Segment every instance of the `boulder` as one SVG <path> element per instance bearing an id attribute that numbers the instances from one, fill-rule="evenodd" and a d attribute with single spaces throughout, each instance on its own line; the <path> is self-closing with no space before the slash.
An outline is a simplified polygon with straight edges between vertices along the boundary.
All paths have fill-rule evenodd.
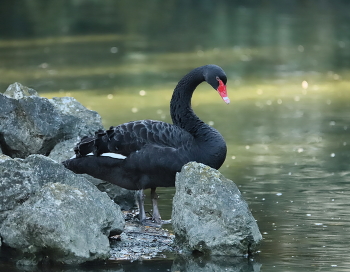
<path id="1" fill-rule="evenodd" d="M 106 194 L 101 192 L 85 178 L 66 169 L 61 165 L 42 155 L 32 155 L 24 159 L 0 158 L 0 172 L 2 176 L 0 180 L 0 226 L 0 234 L 3 244 L 15 249 L 20 253 L 18 262 L 24 264 L 34 264 L 44 260 L 69 264 L 76 264 L 92 260 L 105 259 L 109 256 L 109 247 L 108 236 L 121 233 L 125 223 L 123 215 L 119 207 Z"/>
<path id="2" fill-rule="evenodd" d="M 176 243 L 186 251 L 196 252 L 200 252 L 206 255 L 216 255 L 247 256 L 255 252 L 262 237 L 256 222 L 250 211 L 248 206 L 234 182 L 226 178 L 218 171 L 202 164 L 192 162 L 185 165 L 182 169 L 180 173 L 177 173 L 175 185 L 176 191 L 173 201 L 172 220 Z"/>
<path id="3" fill-rule="evenodd" d="M 108 237 L 111 229 L 116 227 L 114 222 L 115 218 L 120 218 L 120 210 L 116 209 L 115 205 L 103 194 L 96 195 L 96 192 L 88 191 L 60 183 L 48 183 L 41 188 L 38 192 L 27 201 L 12 212 L 3 223 L 0 231 L 4 244 L 18 250 L 22 255 L 19 261 L 21 263 L 30 261 L 35 264 L 44 260 L 49 260 L 56 263 L 73 264 L 79 264 L 87 261 L 108 259 L 110 253 L 110 249 Z M 123 227 L 122 223 L 119 227 Z"/>
<path id="4" fill-rule="evenodd" d="M 4 94 L 0 94 L 0 145 L 3 153 L 9 156 L 24 158 L 31 154 L 49 154 L 55 145 L 63 140 L 66 140 L 93 134 L 97 130 L 102 128 L 101 118 L 96 112 L 88 110 L 73 98 L 67 97 L 49 99 L 38 97 L 36 91 L 24 86 L 19 83 L 14 83 L 8 87 Z"/>

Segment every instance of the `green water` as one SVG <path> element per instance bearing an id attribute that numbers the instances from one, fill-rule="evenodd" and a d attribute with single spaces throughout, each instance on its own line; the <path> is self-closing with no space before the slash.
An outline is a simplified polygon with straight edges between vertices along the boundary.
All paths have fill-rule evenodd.
<path id="1" fill-rule="evenodd" d="M 169 102 L 173 89 L 180 78 L 194 67 L 210 63 L 218 64 L 226 71 L 228 78 L 228 91 L 232 103 L 227 106 L 209 86 L 201 85 L 194 95 L 192 104 L 199 117 L 212 125 L 222 133 L 228 145 L 227 159 L 219 171 L 238 185 L 250 207 L 264 237 L 260 252 L 254 259 L 262 271 L 347 271 L 350 261 L 348 250 L 350 239 L 349 183 L 350 179 L 350 67 L 349 4 L 345 1 L 280 1 L 262 1 L 259 5 L 242 1 L 205 1 L 197 9 L 195 2 L 170 1 L 166 4 L 160 1 L 146 1 L 131 12 L 123 0 L 114 4 L 108 1 L 98 7 L 82 5 L 82 13 L 95 9 L 106 16 L 104 22 L 93 12 L 88 23 L 80 13 L 67 22 L 65 16 L 56 18 L 45 27 L 32 26 L 39 32 L 30 35 L 22 28 L 21 37 L 8 37 L 0 39 L 0 87 L 3 92 L 9 84 L 18 81 L 37 90 L 42 97 L 73 96 L 87 107 L 101 113 L 105 127 L 139 119 L 154 119 L 170 122 Z M 156 262 L 125 264 L 112 264 L 107 267 L 93 267 L 90 271 L 137 271 L 167 271 L 173 264 L 171 257 L 162 263 Z M 163 219 L 170 219 L 173 189 L 160 189 L 160 209 Z M 121 18 L 116 18 L 108 5 L 118 5 Z M 228 269 L 222 262 L 216 262 L 217 271 Z M 73 12 L 71 6 L 62 4 L 61 10 Z M 64 33 L 60 32 L 65 25 L 72 26 Z M 82 21 L 89 26 L 79 30 Z M 198 271 L 207 271 L 205 265 Z M 113 22 L 117 29 L 110 29 Z"/>

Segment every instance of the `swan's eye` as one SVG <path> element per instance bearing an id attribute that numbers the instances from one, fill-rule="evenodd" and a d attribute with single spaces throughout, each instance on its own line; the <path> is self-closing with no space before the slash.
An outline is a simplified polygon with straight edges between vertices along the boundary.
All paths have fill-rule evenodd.
<path id="1" fill-rule="evenodd" d="M 220 79 L 217 75 L 216 77 L 216 80 L 219 81 L 220 81 Z"/>

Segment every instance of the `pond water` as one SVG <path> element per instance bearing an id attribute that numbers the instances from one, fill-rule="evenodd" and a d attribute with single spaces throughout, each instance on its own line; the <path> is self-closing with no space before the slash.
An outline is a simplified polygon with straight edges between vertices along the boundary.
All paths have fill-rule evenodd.
<path id="1" fill-rule="evenodd" d="M 345 1 L 263 1 L 259 5 L 240 1 L 205 1 L 196 9 L 196 1 L 168 1 L 167 5 L 159 1 L 145 1 L 131 13 L 128 6 L 109 3 L 96 7 L 88 1 L 75 1 L 75 6 L 44 7 L 48 14 L 54 14 L 54 9 L 62 10 L 75 15 L 70 20 L 56 18 L 45 27 L 36 22 L 33 27 L 36 34 L 27 35 L 25 28 L 21 27 L 23 37 L 9 37 L 0 40 L 0 87 L 3 92 L 9 84 L 18 81 L 37 90 L 42 97 L 72 96 L 89 108 L 99 112 L 106 127 L 137 119 L 155 119 L 169 122 L 169 101 L 174 87 L 181 76 L 196 66 L 212 63 L 220 65 L 227 73 L 230 105 L 226 105 L 209 86 L 201 85 L 193 96 L 193 107 L 199 117 L 219 130 L 227 142 L 228 150 L 227 159 L 219 171 L 237 184 L 249 205 L 264 238 L 259 253 L 250 260 L 215 259 L 209 260 L 198 259 L 186 261 L 170 256 L 163 260 L 128 263 L 112 263 L 86 268 L 60 268 L 56 271 L 301 271 L 347 271 L 350 264 L 348 245 L 350 241 L 350 163 L 350 69 L 349 3 Z M 170 219 L 174 188 L 160 189 L 160 209 L 163 219 Z M 85 15 L 94 8 L 106 17 L 104 21 L 92 14 L 90 23 L 73 12 L 80 4 Z M 108 4 L 124 13 L 122 18 L 115 18 Z M 22 271 L 5 262 L 0 269 Z M 29 2 L 28 21 L 36 14 Z M 112 22 L 117 24 L 119 32 L 106 27 Z M 15 14 L 21 12 L 9 4 Z M 89 27 L 95 31 L 88 32 Z"/>

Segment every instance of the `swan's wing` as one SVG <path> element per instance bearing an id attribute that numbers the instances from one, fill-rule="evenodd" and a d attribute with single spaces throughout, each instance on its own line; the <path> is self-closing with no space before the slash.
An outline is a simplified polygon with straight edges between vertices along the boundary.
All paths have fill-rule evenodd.
<path id="1" fill-rule="evenodd" d="M 175 125 L 159 121 L 147 120 L 143 120 L 141 121 L 136 121 L 123 124 L 113 128 L 112 131 L 107 131 L 108 137 L 108 148 L 109 152 L 115 152 L 127 156 L 134 152 L 139 151 L 145 147 L 156 146 L 159 148 L 170 148 L 177 149 L 190 146 L 193 142 L 193 137 L 191 134 Z"/>
<path id="2" fill-rule="evenodd" d="M 85 156 L 92 152 L 94 154 L 98 156 L 107 153 L 114 153 L 122 155 L 126 157 L 135 152 L 141 151 L 145 149 L 142 153 L 146 152 L 151 152 L 152 147 L 157 148 L 171 148 L 168 150 L 175 150 L 179 149 L 188 150 L 193 143 L 193 136 L 186 131 L 174 125 L 160 121 L 146 120 L 142 120 L 125 123 L 115 127 L 112 127 L 106 131 L 100 130 L 96 132 L 94 137 L 85 137 L 76 145 L 75 150 L 77 157 Z"/>

